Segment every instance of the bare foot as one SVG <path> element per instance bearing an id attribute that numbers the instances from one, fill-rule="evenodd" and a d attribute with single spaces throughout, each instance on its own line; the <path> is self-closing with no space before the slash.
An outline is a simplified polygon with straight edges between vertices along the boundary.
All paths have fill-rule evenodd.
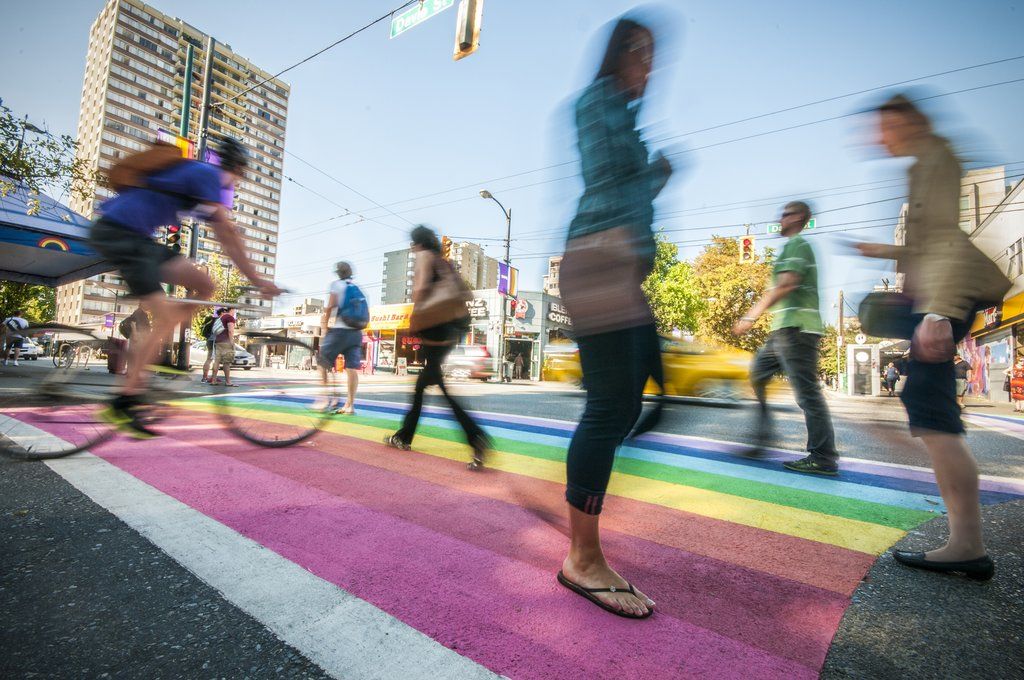
<path id="1" fill-rule="evenodd" d="M 948 561 L 966 561 L 981 558 L 987 554 L 984 548 L 979 549 L 968 547 L 955 547 L 947 545 L 939 549 L 929 551 L 925 554 L 926 560 L 939 562 Z"/>
<path id="2" fill-rule="evenodd" d="M 563 562 L 562 572 L 567 579 L 585 588 L 603 588 L 614 587 L 623 589 L 618 592 L 606 592 L 594 593 L 594 596 L 603 602 L 625 613 L 640 617 L 645 615 L 654 608 L 655 602 L 634 587 L 635 595 L 628 592 L 629 584 L 603 560 L 585 565 L 578 564 L 569 556 Z"/>

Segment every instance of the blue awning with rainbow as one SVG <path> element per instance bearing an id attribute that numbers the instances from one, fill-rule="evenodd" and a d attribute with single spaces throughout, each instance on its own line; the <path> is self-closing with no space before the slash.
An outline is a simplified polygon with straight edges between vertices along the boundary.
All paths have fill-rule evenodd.
<path id="1" fill-rule="evenodd" d="M 90 247 L 87 240 L 90 220 L 45 194 L 34 192 L 13 180 L 0 176 L 0 280 L 55 286 L 82 279 L 111 270 L 111 266 Z"/>

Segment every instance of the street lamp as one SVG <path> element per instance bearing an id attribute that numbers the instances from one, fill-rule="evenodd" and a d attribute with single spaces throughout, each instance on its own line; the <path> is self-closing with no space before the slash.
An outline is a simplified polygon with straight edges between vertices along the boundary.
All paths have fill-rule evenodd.
<path id="1" fill-rule="evenodd" d="M 506 323 L 507 317 L 506 300 L 501 298 L 501 324 L 499 336 L 499 359 L 498 364 L 499 368 L 498 372 L 499 382 L 505 382 L 505 377 L 504 372 L 506 351 L 505 344 Z M 509 270 L 509 277 L 511 277 L 510 256 L 511 221 L 511 210 L 505 208 L 487 189 L 483 189 L 478 193 L 482 198 L 492 200 L 498 204 L 506 218 L 505 256 L 504 261 Z M 511 375 L 508 380 L 511 381 Z"/>

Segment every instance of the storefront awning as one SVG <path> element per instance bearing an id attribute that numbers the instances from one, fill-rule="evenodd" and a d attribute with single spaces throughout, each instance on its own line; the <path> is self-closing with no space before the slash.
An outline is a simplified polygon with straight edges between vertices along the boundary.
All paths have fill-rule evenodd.
<path id="1" fill-rule="evenodd" d="M 410 302 L 403 304 L 381 305 L 370 308 L 370 320 L 366 330 L 370 331 L 387 330 L 404 330 L 409 328 L 413 306 Z"/>
<path id="2" fill-rule="evenodd" d="M 985 310 L 977 315 L 971 329 L 971 337 L 978 337 L 1004 329 L 1024 320 L 1024 292 L 1021 292 L 1004 300 L 1000 306 Z"/>
<path id="3" fill-rule="evenodd" d="M 111 270 L 111 265 L 89 247 L 87 240 L 90 221 L 47 195 L 31 193 L 26 187 L 0 175 L 0 279 L 40 285 L 54 286 L 82 279 Z M 14 187 L 4 193 L 2 187 Z"/>

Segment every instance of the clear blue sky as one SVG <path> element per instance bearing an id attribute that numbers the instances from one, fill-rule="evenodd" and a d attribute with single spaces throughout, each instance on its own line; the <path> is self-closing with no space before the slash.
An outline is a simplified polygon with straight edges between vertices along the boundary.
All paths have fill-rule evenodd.
<path id="1" fill-rule="evenodd" d="M 471 187 L 393 207 L 412 222 L 426 222 L 451 235 L 494 239 L 503 236 L 505 220 L 496 206 L 477 197 L 478 188 L 488 188 L 513 210 L 513 234 L 541 234 L 538 239 L 514 242 L 512 254 L 522 269 L 521 287 L 538 290 L 545 260 L 528 255 L 559 252 L 575 182 L 543 182 L 567 174 L 565 167 L 486 184 L 482 181 L 568 160 L 567 103 L 596 67 L 598 31 L 633 3 L 615 0 L 486 0 L 480 51 L 466 60 L 451 61 L 455 8 L 391 41 L 384 23 L 284 76 L 292 87 L 286 148 L 374 200 L 387 204 L 466 185 Z M 1024 4 L 927 1 L 838 3 L 816 2 L 677 2 L 681 32 L 657 80 L 643 119 L 652 137 L 661 138 L 836 95 L 993 60 L 1024 55 Z M 776 196 L 801 197 L 818 190 L 900 177 L 906 166 L 864 149 L 861 120 L 849 118 L 703 149 L 705 145 L 847 113 L 868 100 L 855 97 L 676 139 L 671 150 L 697 149 L 679 159 L 680 170 L 658 201 L 658 221 L 679 242 L 742 233 L 742 228 L 720 226 L 751 222 L 759 235 L 784 200 L 772 200 L 700 214 L 700 208 Z M 382 252 L 405 245 L 408 224 L 288 156 L 284 174 L 330 198 L 331 203 L 289 182 L 283 188 L 278 279 L 295 291 L 322 295 L 334 259 L 351 258 L 371 298 L 377 297 Z M 103 4 L 101 0 L 6 3 L 0 28 L 0 95 L 8 107 L 63 134 L 75 132 L 89 26 Z M 399 1 L 205 2 L 197 0 L 156 0 L 155 7 L 205 30 L 272 73 L 293 63 L 396 5 Z M 941 125 L 976 165 L 1024 161 L 1024 82 L 942 98 L 931 103 L 943 116 Z M 904 192 L 891 182 L 815 199 L 820 227 L 897 216 L 899 201 L 877 202 Z M 816 239 L 824 277 L 823 310 L 830 310 L 838 288 L 867 290 L 883 273 L 879 267 L 842 257 L 827 237 Z M 926 84 L 939 93 L 1024 77 L 1024 59 L 935 79 Z M 301 227 L 342 213 L 334 202 L 391 226 L 342 218 L 316 227 Z M 877 229 L 851 233 L 867 239 L 891 239 L 891 221 Z M 694 257 L 700 244 L 688 244 L 683 254 Z M 500 257 L 499 244 L 490 240 L 489 253 Z"/>

